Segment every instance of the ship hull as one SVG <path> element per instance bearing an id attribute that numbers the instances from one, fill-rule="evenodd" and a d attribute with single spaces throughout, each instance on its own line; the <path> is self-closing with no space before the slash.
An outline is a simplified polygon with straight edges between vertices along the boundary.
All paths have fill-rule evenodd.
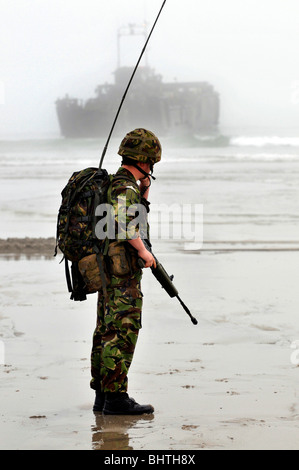
<path id="1" fill-rule="evenodd" d="M 211 85 L 205 82 L 185 83 L 174 83 L 164 84 L 160 76 L 154 75 L 151 70 L 146 68 L 126 99 L 119 115 L 114 131 L 114 135 L 122 135 L 129 130 L 139 127 L 149 128 L 160 136 L 197 135 L 207 135 L 217 133 L 219 116 L 219 97 Z M 126 80 L 130 73 L 127 67 L 116 72 L 116 83 L 112 85 L 102 85 L 97 88 L 97 96 L 84 103 L 67 96 L 56 101 L 56 109 L 61 135 L 67 138 L 91 138 L 106 137 L 110 131 L 120 103 Z"/>

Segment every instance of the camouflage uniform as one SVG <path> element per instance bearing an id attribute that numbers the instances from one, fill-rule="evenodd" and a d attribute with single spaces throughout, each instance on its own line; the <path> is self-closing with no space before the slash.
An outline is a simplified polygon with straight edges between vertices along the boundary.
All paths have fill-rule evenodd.
<path id="1" fill-rule="evenodd" d="M 134 217 L 128 215 L 127 209 L 133 205 L 143 203 L 148 211 L 148 203 L 142 199 L 137 183 L 131 173 L 124 168 L 120 168 L 113 179 L 109 202 L 113 205 L 116 215 L 116 232 L 115 236 L 117 243 L 126 248 L 131 265 L 131 272 L 124 276 L 111 275 L 111 282 L 107 288 L 107 298 L 103 299 L 103 294 L 99 292 L 97 314 L 97 323 L 93 339 L 93 345 L 91 357 L 91 387 L 98 392 L 127 392 L 127 376 L 132 360 L 141 324 L 142 297 L 141 286 L 142 271 L 137 265 L 137 253 L 126 240 L 134 238 L 136 228 L 130 223 Z M 128 133 L 122 141 L 118 152 L 123 158 L 127 157 L 137 163 L 142 162 L 148 163 L 152 166 L 161 160 L 161 145 L 158 139 L 152 132 L 140 128 Z M 125 224 L 117 223 L 125 217 Z M 146 225 L 147 239 L 149 234 L 148 225 Z M 126 178 L 118 181 L 119 176 Z"/>
<path id="2" fill-rule="evenodd" d="M 142 270 L 137 267 L 137 253 L 123 238 L 133 238 L 134 234 L 130 233 L 125 237 L 121 230 L 126 230 L 128 223 L 134 218 L 128 216 L 126 209 L 133 204 L 140 204 L 141 200 L 140 192 L 133 175 L 124 168 L 119 168 L 112 183 L 110 202 L 114 207 L 116 215 L 116 242 L 125 245 L 127 252 L 131 254 L 130 258 L 132 269 L 129 275 L 122 277 L 111 275 L 111 282 L 107 289 L 107 300 L 100 291 L 98 296 L 97 317 L 97 323 L 93 338 L 93 344 L 91 356 L 91 388 L 103 392 L 127 392 L 127 376 L 132 360 L 141 324 L 142 297 L 141 286 Z M 126 213 L 126 227 L 118 226 L 118 219 L 124 209 Z M 127 179 L 117 180 L 117 176 L 122 176 Z M 117 205 L 121 201 L 125 201 L 125 204 Z"/>

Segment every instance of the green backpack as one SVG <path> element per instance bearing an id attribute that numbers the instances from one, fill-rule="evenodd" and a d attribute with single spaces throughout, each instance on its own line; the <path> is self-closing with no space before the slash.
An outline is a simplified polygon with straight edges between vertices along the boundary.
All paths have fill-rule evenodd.
<path id="1" fill-rule="evenodd" d="M 95 210 L 99 204 L 107 202 L 107 194 L 112 178 L 105 170 L 97 168 L 87 168 L 81 171 L 74 172 L 61 194 L 62 200 L 59 210 L 57 220 L 57 229 L 55 253 L 56 257 L 58 247 L 64 256 L 66 277 L 68 289 L 71 294 L 71 299 L 75 301 L 81 301 L 86 300 L 86 295 L 88 292 L 78 266 L 79 261 L 90 255 L 96 255 L 104 290 L 106 285 L 103 261 L 103 256 L 107 240 L 100 240 L 96 237 L 95 230 L 96 225 L 99 218 L 95 216 Z M 72 263 L 70 271 L 68 262 Z"/>

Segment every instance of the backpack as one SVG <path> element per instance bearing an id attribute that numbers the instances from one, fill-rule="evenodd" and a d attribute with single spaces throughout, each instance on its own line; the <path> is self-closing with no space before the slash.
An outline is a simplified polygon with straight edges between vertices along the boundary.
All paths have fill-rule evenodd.
<path id="1" fill-rule="evenodd" d="M 65 261 L 65 272 L 68 289 L 71 294 L 71 300 L 78 301 L 82 301 L 86 300 L 86 295 L 95 292 L 99 289 L 97 288 L 92 289 L 88 287 L 87 283 L 79 269 L 80 263 L 87 261 L 94 271 L 97 270 L 97 276 L 100 277 L 100 282 L 104 292 L 106 292 L 107 283 L 107 273 L 105 267 L 105 252 L 109 240 L 100 240 L 96 237 L 95 230 L 96 224 L 100 217 L 95 217 L 95 212 L 96 208 L 99 204 L 107 202 L 107 194 L 113 176 L 108 174 L 106 170 L 97 168 L 87 168 L 77 172 L 74 172 L 61 193 L 62 199 L 57 218 L 57 225 L 56 244 L 54 256 L 56 256 L 58 247 L 65 257 L 61 259 Z M 71 271 L 69 268 L 69 262 L 71 262 Z"/>

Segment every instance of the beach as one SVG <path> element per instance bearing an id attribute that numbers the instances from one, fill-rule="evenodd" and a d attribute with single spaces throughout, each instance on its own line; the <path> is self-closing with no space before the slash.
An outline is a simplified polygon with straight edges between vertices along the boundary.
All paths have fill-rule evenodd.
<path id="1" fill-rule="evenodd" d="M 1 399 L 0 448 L 18 450 L 209 450 L 298 449 L 298 374 L 299 322 L 298 317 L 299 231 L 298 200 L 299 158 L 296 146 L 263 144 L 262 148 L 251 144 L 209 149 L 199 148 L 167 149 L 151 191 L 153 207 L 162 200 L 168 204 L 201 204 L 203 208 L 203 240 L 153 239 L 153 250 L 169 274 L 174 274 L 174 283 L 181 297 L 198 321 L 195 327 L 177 300 L 168 296 L 149 270 L 145 270 L 142 283 L 144 298 L 142 326 L 129 376 L 129 394 L 141 403 L 151 403 L 155 409 L 153 416 L 104 416 L 92 412 L 94 393 L 90 388 L 90 353 L 96 318 L 96 295 L 90 295 L 84 303 L 69 300 L 61 254 L 54 258 L 56 219 L 62 189 L 72 172 L 96 162 L 98 142 L 57 142 L 24 143 L 5 142 L 0 145 L 2 222 L 0 248 L 1 279 L 0 302 L 0 356 Z M 118 161 L 113 146 L 107 157 L 109 171 Z M 13 184 L 17 184 L 18 192 L 13 191 Z"/>

